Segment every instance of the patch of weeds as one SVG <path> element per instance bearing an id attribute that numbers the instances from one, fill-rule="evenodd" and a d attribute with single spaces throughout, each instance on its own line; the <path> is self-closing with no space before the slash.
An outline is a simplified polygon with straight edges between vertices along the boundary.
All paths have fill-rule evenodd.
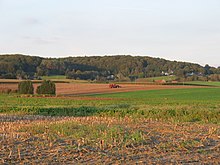
<path id="1" fill-rule="evenodd" d="M 177 113 L 176 114 L 176 110 L 172 109 L 167 111 L 169 116 L 174 117 L 175 117 Z"/>
<path id="2" fill-rule="evenodd" d="M 196 151 L 200 154 L 207 154 L 209 152 L 205 149 L 199 149 Z"/>
<path id="3" fill-rule="evenodd" d="M 180 146 L 187 149 L 191 149 L 197 147 L 195 146 L 199 146 L 197 145 L 201 143 L 196 140 L 185 140 L 187 141 L 180 142 Z"/>
<path id="4" fill-rule="evenodd" d="M 24 127 L 19 130 L 21 132 L 28 132 L 34 135 L 40 136 L 45 135 L 53 139 L 57 137 L 58 138 L 70 138 L 75 141 L 79 142 L 80 141 L 81 146 L 88 145 L 95 147 L 99 147 L 102 149 L 114 146 L 115 147 L 120 147 L 118 148 L 132 144 L 136 144 L 144 141 L 144 139 L 141 131 L 137 130 L 134 130 L 126 128 L 120 125 L 113 125 L 109 126 L 105 124 L 97 125 L 87 125 L 79 123 L 73 122 L 65 122 L 63 123 L 58 123 L 42 124 Z"/>
<path id="5" fill-rule="evenodd" d="M 191 122 L 198 122 L 202 120 L 198 117 L 194 117 L 196 118 L 192 118 L 188 121 Z"/>
<path id="6" fill-rule="evenodd" d="M 75 116 L 77 117 L 90 116 L 100 113 L 100 109 L 95 107 L 91 107 L 84 106 L 76 108 L 72 107 L 65 107 L 49 108 L 39 108 L 36 112 L 37 115 L 54 116 Z"/>
<path id="7" fill-rule="evenodd" d="M 121 104 L 116 104 L 108 105 L 102 108 L 105 110 L 109 110 L 122 109 L 127 109 L 131 107 L 130 104 L 125 103 Z"/>

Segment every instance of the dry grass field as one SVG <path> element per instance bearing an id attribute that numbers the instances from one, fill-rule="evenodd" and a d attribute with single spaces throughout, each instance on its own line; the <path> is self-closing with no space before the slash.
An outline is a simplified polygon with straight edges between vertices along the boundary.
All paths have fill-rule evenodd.
<path id="1" fill-rule="evenodd" d="M 216 164 L 220 163 L 219 153 L 220 149 L 220 142 L 219 131 L 220 127 L 215 125 L 184 124 L 175 124 L 167 122 L 152 121 L 143 119 L 136 121 L 130 118 L 126 117 L 119 121 L 117 118 L 97 117 L 67 117 L 63 118 L 23 116 L 24 117 L 14 116 L 4 116 L 0 115 L 0 146 L 1 150 L 0 155 L 0 164 L 29 164 L 30 162 L 34 164 L 98 164 L 188 164 Z"/>

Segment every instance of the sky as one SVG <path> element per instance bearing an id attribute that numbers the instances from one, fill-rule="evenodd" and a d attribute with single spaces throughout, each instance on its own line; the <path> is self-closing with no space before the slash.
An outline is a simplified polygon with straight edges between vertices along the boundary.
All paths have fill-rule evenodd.
<path id="1" fill-rule="evenodd" d="M 220 0 L 0 0 L 0 54 L 15 54 L 15 53 L 45 57 L 89 56 L 92 55 L 142 55 L 163 58 L 170 60 L 184 61 L 198 63 L 202 65 L 208 64 L 215 67 L 220 66 Z"/>

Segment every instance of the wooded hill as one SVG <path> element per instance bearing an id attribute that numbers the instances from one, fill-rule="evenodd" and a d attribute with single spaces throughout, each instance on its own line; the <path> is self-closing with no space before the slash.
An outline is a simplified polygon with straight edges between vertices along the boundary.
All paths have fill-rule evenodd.
<path id="1" fill-rule="evenodd" d="M 119 80 L 138 78 L 153 77 L 165 75 L 175 75 L 181 78 L 186 78 L 194 80 L 198 80 L 199 78 L 205 80 L 209 78 L 219 81 L 220 79 L 220 67 L 217 68 L 207 65 L 204 67 L 198 64 L 183 62 L 171 61 L 159 58 L 154 58 L 146 56 L 130 56 L 126 55 L 108 56 L 101 56 L 79 57 L 55 58 L 44 58 L 40 57 L 15 54 L 16 55 L 0 55 L 0 78 L 13 78 L 32 79 L 36 79 L 41 76 L 56 75 L 65 75 L 69 78 L 78 79 L 103 80 L 116 79 L 121 79 Z"/>

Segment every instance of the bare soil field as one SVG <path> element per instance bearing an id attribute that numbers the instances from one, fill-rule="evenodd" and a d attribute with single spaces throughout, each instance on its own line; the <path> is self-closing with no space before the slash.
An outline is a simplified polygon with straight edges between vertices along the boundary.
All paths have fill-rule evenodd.
<path id="1" fill-rule="evenodd" d="M 16 84 L 12 83 L 14 84 L 8 83 L 1 83 L 0 86 L 0 92 L 5 92 L 9 89 L 14 90 L 18 89 L 18 84 L 14 83 Z"/>
<path id="2" fill-rule="evenodd" d="M 220 150 L 220 137 L 218 136 L 219 126 L 213 125 L 201 125 L 189 123 L 176 124 L 159 122 L 160 121 L 141 120 L 137 123 L 127 118 L 125 118 L 119 122 L 118 119 L 102 117 L 84 117 L 74 118 L 70 117 L 64 118 L 42 117 L 34 116 L 25 116 L 21 117 L 17 116 L 8 116 L 0 115 L 0 164 L 49 164 L 131 164 L 219 164 L 220 162 L 219 154 Z M 130 129 L 143 131 L 142 135 L 146 142 L 137 145 L 133 144 L 125 146 L 121 148 L 113 143 L 106 145 L 104 143 L 101 139 L 97 139 L 96 144 L 98 145 L 91 145 L 85 141 L 86 139 L 81 138 L 76 141 L 68 137 L 63 136 L 61 132 L 50 134 L 51 131 L 49 126 L 54 124 L 68 122 L 90 125 L 103 124 L 107 123 L 109 128 L 113 125 L 117 124 L 124 125 Z M 33 134 L 29 132 L 20 131 L 21 129 L 27 127 L 31 129 L 38 125 L 44 125 L 49 127 L 42 132 Z"/>
<path id="3" fill-rule="evenodd" d="M 60 94 L 72 95 L 87 94 L 91 94 L 108 93 L 125 92 L 141 90 L 152 90 L 161 89 L 165 89 L 192 88 L 196 88 L 193 86 L 181 86 L 163 85 L 145 85 L 137 84 L 139 85 L 133 84 L 120 84 L 121 88 L 109 88 L 109 85 L 107 84 L 72 84 L 58 83 L 57 85 L 56 83 L 57 89 L 57 93 Z"/>
<path id="4" fill-rule="evenodd" d="M 57 94 L 60 95 L 66 95 L 66 96 L 70 95 L 74 95 L 93 94 L 110 93 L 125 92 L 143 90 L 148 90 L 167 89 L 174 89 L 193 88 L 203 88 L 205 87 L 193 86 L 189 86 L 161 85 L 153 85 L 133 84 L 120 84 L 121 88 L 109 88 L 109 84 L 100 84 L 82 83 L 56 83 Z M 16 90 L 18 88 L 18 84 L 5 83 L 1 83 L 3 84 L 0 84 L 0 93 L 1 91 L 5 91 L 8 89 Z M 35 91 L 39 84 L 34 84 Z"/>

